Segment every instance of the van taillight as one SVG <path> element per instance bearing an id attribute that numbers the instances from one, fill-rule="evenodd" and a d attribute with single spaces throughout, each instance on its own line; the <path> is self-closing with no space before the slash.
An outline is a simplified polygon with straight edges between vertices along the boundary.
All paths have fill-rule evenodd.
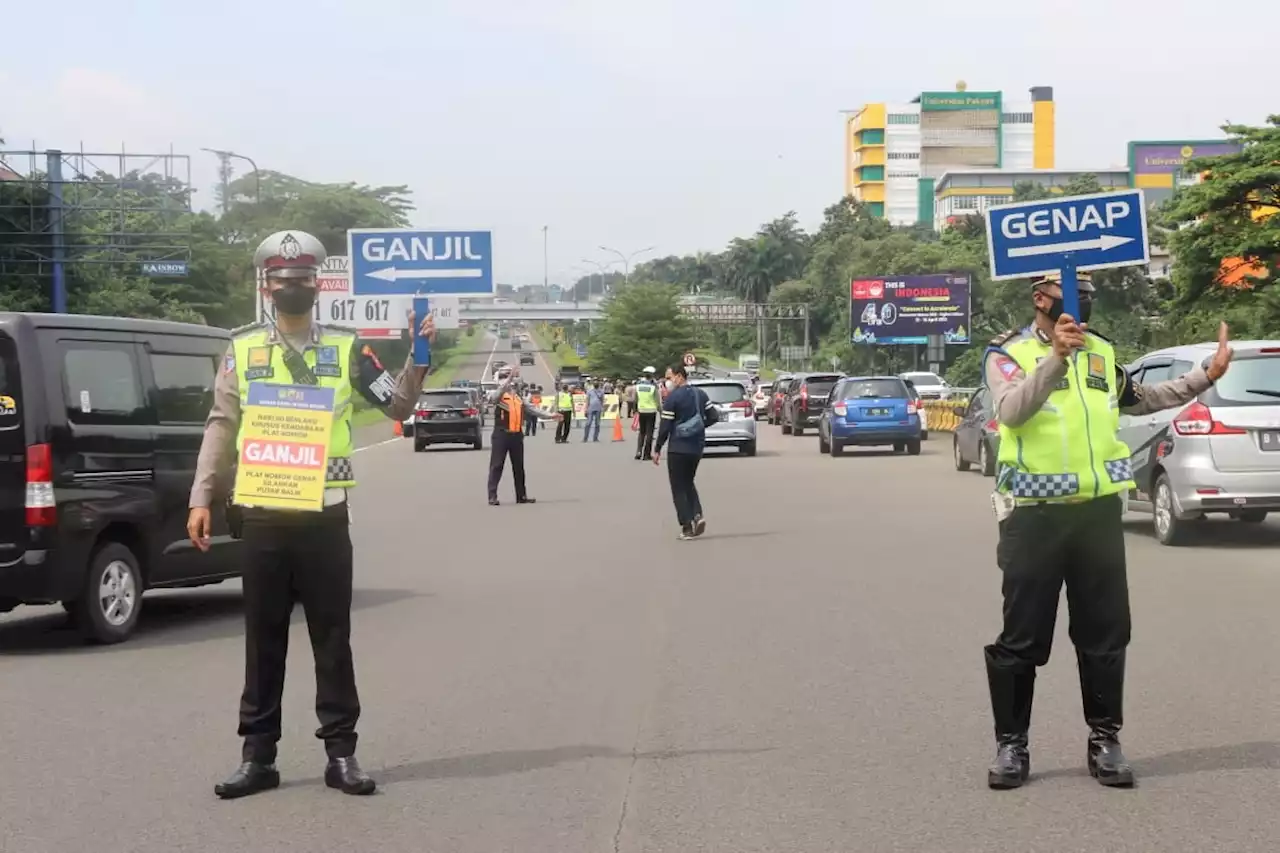
<path id="1" fill-rule="evenodd" d="M 1239 435 L 1246 434 L 1247 430 L 1229 427 L 1213 419 L 1211 411 L 1207 406 L 1197 400 L 1186 407 L 1173 419 L 1173 425 L 1176 432 L 1181 435 Z"/>
<path id="2" fill-rule="evenodd" d="M 51 448 L 50 444 L 39 444 L 27 447 L 26 468 L 25 516 L 27 526 L 51 526 L 56 524 L 56 508 L 53 484 L 53 468 Z"/>

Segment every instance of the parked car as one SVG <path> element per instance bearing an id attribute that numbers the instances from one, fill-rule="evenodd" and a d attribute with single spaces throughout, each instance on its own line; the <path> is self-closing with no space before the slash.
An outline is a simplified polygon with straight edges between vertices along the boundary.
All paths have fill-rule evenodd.
<path id="1" fill-rule="evenodd" d="M 783 405 L 788 387 L 793 378 L 792 374 L 781 374 L 776 377 L 770 398 L 766 421 L 771 425 L 780 424 Z"/>
<path id="2" fill-rule="evenodd" d="M 480 408 L 476 406 L 470 390 L 458 389 L 436 389 L 422 392 L 418 400 L 413 430 L 415 452 L 423 452 L 429 444 L 448 443 L 470 444 L 474 450 L 483 449 L 483 430 Z"/>
<path id="3" fill-rule="evenodd" d="M 190 543 L 186 530 L 188 501 L 216 378 L 231 339 L 228 332 L 202 325 L 79 315 L 0 313 L 0 613 L 24 604 L 62 604 L 85 639 L 101 643 L 120 643 L 133 633 L 142 610 L 144 590 L 213 584 L 238 576 L 244 558 L 241 542 L 230 535 L 223 500 L 213 501 L 211 549 L 203 553 Z"/>
<path id="4" fill-rule="evenodd" d="M 916 401 L 912 398 L 904 381 L 898 376 L 871 376 L 867 377 L 844 377 L 838 381 L 821 411 L 818 423 L 819 451 L 837 457 L 846 446 L 892 446 L 894 451 L 917 455 L 921 452 L 921 423 Z"/>
<path id="5" fill-rule="evenodd" d="M 753 404 L 744 386 L 740 382 L 725 380 L 710 380 L 689 383 L 707 394 L 709 401 L 716 405 L 720 419 L 706 430 L 706 444 L 708 448 L 734 446 L 744 455 L 755 456 L 757 451 L 757 428 Z"/>
<path id="6" fill-rule="evenodd" d="M 953 393 L 952 386 L 936 374 L 929 372 L 910 371 L 898 374 L 900 378 L 910 381 L 914 386 L 923 400 L 942 399 L 948 399 Z"/>
<path id="7" fill-rule="evenodd" d="M 816 426 L 832 390 L 841 377 L 839 373 L 811 373 L 809 374 L 797 374 L 789 385 L 784 400 L 781 422 L 781 430 L 783 434 L 802 435 L 805 429 Z"/>
<path id="8" fill-rule="evenodd" d="M 917 403 L 917 411 L 921 420 L 921 436 L 922 440 L 928 440 L 929 438 L 927 415 L 923 402 L 918 391 L 910 380 L 904 380 L 911 398 Z"/>
<path id="9" fill-rule="evenodd" d="M 757 385 L 755 392 L 752 396 L 754 408 L 754 415 L 757 419 L 768 414 L 769 407 L 772 397 L 773 383 L 767 382 L 762 382 Z"/>
<path id="10" fill-rule="evenodd" d="M 953 454 L 956 471 L 967 471 L 975 464 L 984 476 L 995 476 L 1000 439 L 989 390 L 982 386 L 973 394 L 963 415 L 953 434 Z"/>
<path id="11" fill-rule="evenodd" d="M 1280 510 L 1280 340 L 1233 341 L 1234 357 L 1228 372 L 1208 390 L 1183 408 L 1149 415 L 1120 415 L 1119 436 L 1130 448 L 1132 473 L 1138 488 L 1128 496 L 1128 510 L 1152 513 L 1156 539 L 1163 545 L 1181 544 L 1190 532 L 1191 521 L 1219 512 L 1245 523 L 1261 523 L 1271 511 Z M 1177 377 L 1208 361 L 1218 346 L 1213 342 L 1168 348 L 1147 354 L 1128 368 L 1134 382 L 1147 385 Z"/>

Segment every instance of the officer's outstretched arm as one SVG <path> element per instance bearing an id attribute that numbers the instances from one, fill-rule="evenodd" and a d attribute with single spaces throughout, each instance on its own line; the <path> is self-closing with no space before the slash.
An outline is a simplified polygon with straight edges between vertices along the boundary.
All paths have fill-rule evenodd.
<path id="1" fill-rule="evenodd" d="M 1116 366 L 1116 383 L 1118 404 L 1121 412 L 1130 415 L 1138 415 L 1156 412 L 1186 404 L 1213 385 L 1204 367 L 1199 365 L 1180 377 L 1148 385 L 1134 383 L 1131 377 L 1124 368 Z"/>

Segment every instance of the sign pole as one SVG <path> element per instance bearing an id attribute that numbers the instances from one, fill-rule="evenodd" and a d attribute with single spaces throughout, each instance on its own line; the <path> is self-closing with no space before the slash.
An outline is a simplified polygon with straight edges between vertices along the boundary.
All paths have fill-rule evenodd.
<path id="1" fill-rule="evenodd" d="M 1071 316 L 1076 322 L 1080 322 L 1079 307 L 1079 292 L 1077 271 L 1075 265 L 1071 263 L 1072 257 L 1068 255 L 1063 258 L 1067 263 L 1062 267 L 1060 272 L 1063 303 L 1063 312 Z"/>
<path id="2" fill-rule="evenodd" d="M 415 367 L 426 367 L 430 365 L 430 344 L 429 339 L 421 334 L 422 324 L 430 312 L 430 303 L 427 297 L 414 297 L 413 302 L 413 309 L 415 328 L 410 330 L 413 344 L 413 359 Z"/>

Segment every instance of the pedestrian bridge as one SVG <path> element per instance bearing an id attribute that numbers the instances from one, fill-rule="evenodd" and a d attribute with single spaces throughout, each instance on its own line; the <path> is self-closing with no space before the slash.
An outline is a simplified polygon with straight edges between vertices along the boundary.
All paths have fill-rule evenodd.
<path id="1" fill-rule="evenodd" d="M 602 318 L 603 314 L 598 304 L 583 303 L 516 304 L 506 305 L 470 304 L 459 308 L 458 315 L 459 319 L 478 322 L 499 321 L 524 322 L 536 322 L 578 320 L 593 320 Z"/>

